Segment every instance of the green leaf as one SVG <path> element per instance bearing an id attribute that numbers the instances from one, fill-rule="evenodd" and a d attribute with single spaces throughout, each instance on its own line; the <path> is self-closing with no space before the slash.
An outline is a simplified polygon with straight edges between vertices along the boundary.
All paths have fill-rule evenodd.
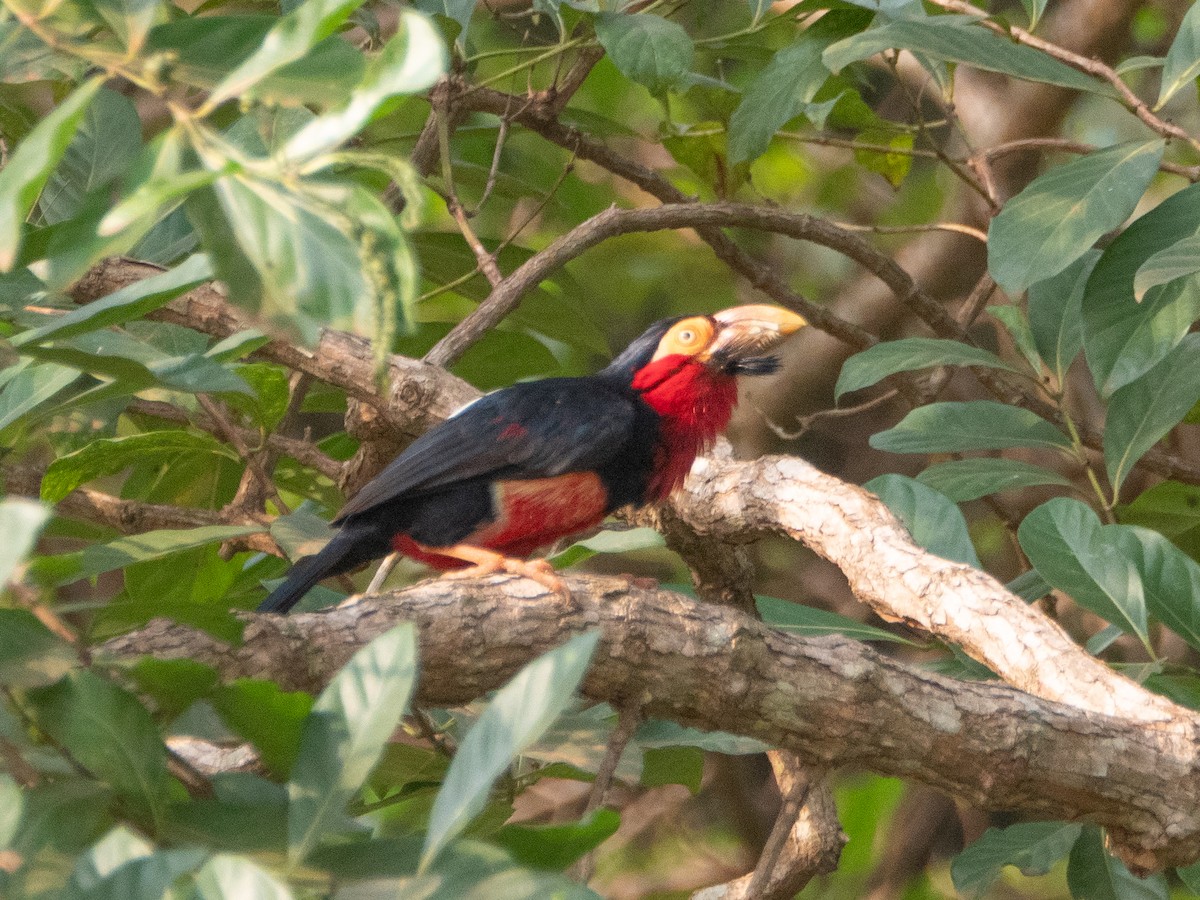
<path id="1" fill-rule="evenodd" d="M 1109 400 L 1104 436 L 1106 469 L 1115 494 L 1119 494 L 1122 485 L 1132 469 L 1144 454 L 1176 426 L 1200 399 L 1200 335 L 1188 335 L 1167 357 L 1142 376 L 1118 389 Z"/>
<path id="2" fill-rule="evenodd" d="M 267 770 L 280 777 L 287 777 L 291 772 L 299 751 L 306 721 L 313 708 L 313 698 L 305 692 L 284 692 L 273 682 L 254 679 L 238 679 L 216 691 L 212 697 L 213 706 L 230 728 L 255 746 Z"/>
<path id="3" fill-rule="evenodd" d="M 888 49 L 905 49 L 941 60 L 959 63 L 1024 79 L 1089 92 L 1108 94 L 1111 90 L 1108 85 L 1090 77 L 1034 49 L 1009 41 L 962 17 L 952 16 L 932 16 L 916 19 L 898 19 L 847 38 L 829 47 L 824 54 L 824 62 L 831 71 L 837 72 L 850 63 L 868 58 Z"/>
<path id="4" fill-rule="evenodd" d="M 1120 520 L 1124 523 L 1143 526 L 1159 532 L 1194 559 L 1200 559 L 1200 488 L 1172 481 L 1164 481 L 1143 492 L 1131 503 L 1118 509 Z"/>
<path id="5" fill-rule="evenodd" d="M 10 849 L 18 837 L 25 802 L 20 788 L 8 774 L 0 775 L 0 848 Z"/>
<path id="6" fill-rule="evenodd" d="M 1039 354 L 1061 385 L 1069 368 L 1081 349 L 1083 341 L 1083 328 L 1081 320 L 1081 304 L 1088 279 L 1100 256 L 1098 251 L 1090 250 L 1056 276 L 1033 283 L 1028 289 L 1028 311 L 1030 328 Z"/>
<path id="7" fill-rule="evenodd" d="M 49 363 L 30 365 L 23 362 L 9 370 L 10 374 L 0 393 L 0 431 L 37 409 L 79 378 L 79 372 L 75 369 Z"/>
<path id="8" fill-rule="evenodd" d="M 1057 822 L 1032 822 L 1014 825 L 1004 828 L 990 828 L 973 843 L 964 849 L 952 862 L 951 873 L 955 889 L 968 897 L 979 897 L 986 893 L 999 876 L 1003 868 L 1010 865 L 1019 869 L 1025 876 L 1045 875 L 1054 864 L 1068 855 L 1080 835 L 1083 825 Z"/>
<path id="9" fill-rule="evenodd" d="M 355 88 L 342 108 L 315 118 L 293 136 L 282 149 L 282 157 L 293 160 L 308 159 L 320 153 L 334 149 L 359 132 L 386 102 L 399 95 L 416 93 L 429 87 L 446 69 L 446 50 L 440 35 L 425 16 L 410 10 L 401 10 L 398 32 L 369 63 L 362 80 Z"/>
<path id="10" fill-rule="evenodd" d="M 1176 873 L 1185 886 L 1194 893 L 1200 895 L 1200 861 L 1187 867 L 1176 869 Z"/>
<path id="11" fill-rule="evenodd" d="M 134 696 L 89 671 L 74 671 L 54 685 L 34 690 L 29 695 L 35 710 L 39 727 L 67 749 L 80 764 L 113 787 L 138 813 L 156 826 L 160 824 L 171 790 L 172 781 L 167 772 L 167 751 L 148 712 Z"/>
<path id="12" fill-rule="evenodd" d="M 88 106 L 103 83 L 103 77 L 95 77 L 81 85 L 38 124 L 12 152 L 0 173 L 0 272 L 10 272 L 17 259 L 21 247 L 23 226 L 43 187 L 65 152 Z"/>
<path id="13" fill-rule="evenodd" d="M 1165 146 L 1162 140 L 1148 142 L 1130 142 L 1096 152 L 1055 167 L 1033 181 L 1015 197 L 1008 201 L 989 226 L 988 263 L 991 275 L 1009 294 L 1018 294 L 1033 283 L 1054 276 L 1085 254 L 1097 239 L 1129 218 L 1156 172 Z"/>
<path id="14" fill-rule="evenodd" d="M 149 30 L 159 16 L 159 0 L 92 0 L 92 5 L 109 25 L 132 55 L 140 51 Z"/>
<path id="15" fill-rule="evenodd" d="M 29 554 L 50 514 L 50 509 L 35 501 L 21 498 L 0 498 L 0 534 L 4 534 L 4 540 L 0 545 L 0 592 L 12 576 L 18 564 Z"/>
<path id="16" fill-rule="evenodd" d="M 884 378 L 897 373 L 947 365 L 962 366 L 975 366 L 1016 371 L 1013 367 L 988 350 L 967 345 L 954 340 L 916 337 L 881 342 L 849 358 L 843 365 L 835 387 L 835 399 L 839 399 L 845 394 L 873 385 Z"/>
<path id="17" fill-rule="evenodd" d="M 832 612 L 773 597 L 755 595 L 756 605 L 763 622 L 772 627 L 806 637 L 817 637 L 829 635 L 840 635 L 863 641 L 883 641 L 916 646 L 913 642 L 884 630 Z"/>
<path id="18" fill-rule="evenodd" d="M 238 175 L 221 178 L 210 188 L 201 189 L 188 197 L 187 207 L 221 280 L 229 286 L 230 301 L 292 332 L 299 331 L 307 342 L 316 343 L 321 327 L 342 327 L 354 322 L 357 299 L 374 295 L 364 277 L 358 247 L 337 225 L 331 214 L 320 215 L 303 204 L 295 192 L 273 183 Z"/>
<path id="19" fill-rule="evenodd" d="M 1169 900 L 1169 889 L 1162 873 L 1140 878 L 1131 873 L 1124 864 L 1105 850 L 1103 834 L 1099 827 L 1087 825 L 1070 853 L 1067 874 L 1068 887 L 1074 900 Z"/>
<path id="20" fill-rule="evenodd" d="M 730 117 L 728 133 L 728 151 L 730 164 L 754 160 L 766 150 L 772 137 L 778 129 L 801 113 L 829 77 L 829 71 L 822 62 L 821 53 L 826 44 L 805 34 L 793 44 L 780 50 L 747 87 L 738 106 Z"/>
<path id="21" fill-rule="evenodd" d="M 305 0 L 296 9 L 279 19 L 267 34 L 258 48 L 243 62 L 221 80 L 211 93 L 206 104 L 210 109 L 232 97 L 252 95 L 254 87 L 267 76 L 306 55 L 313 47 L 336 31 L 364 0 Z"/>
<path id="22" fill-rule="evenodd" d="M 1134 279 L 1134 298 L 1140 301 L 1151 288 L 1193 275 L 1200 271 L 1200 233 L 1189 236 L 1154 254 L 1138 269 Z"/>
<path id="23" fill-rule="evenodd" d="M 1194 279 L 1181 279 L 1149 289 L 1139 303 L 1134 296 L 1134 281 L 1137 272 L 1152 255 L 1200 231 L 1200 183 L 1177 192 L 1131 224 L 1105 250 L 1088 279 L 1082 303 L 1085 352 L 1096 383 L 1105 397 L 1150 369 L 1178 344 L 1200 313 L 1200 288 Z"/>
<path id="24" fill-rule="evenodd" d="M 183 457 L 196 456 L 206 457 L 212 455 L 237 459 L 225 446 L 208 435 L 176 430 L 137 434 L 118 438 L 94 440 L 76 451 L 56 460 L 48 467 L 41 486 L 42 499 L 50 503 L 57 503 L 78 487 L 94 479 L 118 473 L 132 465 L 169 465 Z"/>
<path id="25" fill-rule="evenodd" d="M 81 551 L 36 559 L 29 569 L 37 579 L 50 586 L 55 586 L 86 578 L 148 560 L 157 559 L 175 553 L 260 532 L 266 529 L 261 526 L 203 526 L 192 529 L 154 531 L 120 538 L 106 544 L 94 544 Z"/>
<path id="26" fill-rule="evenodd" d="M 915 409 L 893 428 L 872 436 L 869 444 L 876 449 L 899 453 L 936 453 L 1028 447 L 1067 449 L 1071 447 L 1070 440 L 1052 424 L 1028 410 L 991 401 L 934 403 Z"/>
<path id="27" fill-rule="evenodd" d="M 988 305 L 985 310 L 1007 330 L 1015 346 L 1019 350 L 1033 372 L 1041 374 L 1042 360 L 1037 351 L 1029 321 L 1024 311 L 1017 306 L 1005 305 Z"/>
<path id="28" fill-rule="evenodd" d="M 883 131 L 865 130 L 859 133 L 857 140 L 865 143 L 880 144 L 893 148 L 894 152 L 883 151 L 860 147 L 854 150 L 855 161 L 867 169 L 886 178 L 894 188 L 899 188 L 911 170 L 914 156 L 910 153 L 914 145 L 914 134 L 907 132 L 893 134 Z M 813 118 L 813 112 L 810 106 L 809 117 Z M 829 102 L 836 106 L 837 99 Z M 822 123 L 814 122 L 820 128 Z"/>
<path id="29" fill-rule="evenodd" d="M 969 534 L 965 518 L 955 503 L 945 495 L 914 479 L 899 474 L 884 474 L 862 485 L 877 495 L 909 531 L 916 543 L 937 556 L 977 567 L 980 563 Z"/>
<path id="30" fill-rule="evenodd" d="M 61 160 L 49 178 L 38 200 L 38 209 L 46 222 L 52 224 L 69 219 L 80 211 L 85 196 L 122 176 L 141 151 L 141 125 L 136 108 L 130 99 L 109 89 L 101 88 L 88 106 Z"/>
<path id="31" fill-rule="evenodd" d="M 473 841 L 460 841 L 446 851 L 429 869 L 414 876 L 376 883 L 383 896 L 401 898 L 452 898 L 458 900 L 592 900 L 600 900 L 598 894 L 560 874 L 536 871 L 518 866 L 501 848 Z"/>
<path id="32" fill-rule="evenodd" d="M 16 609 L 0 609 L 0 684 L 23 688 L 50 685 L 81 663 L 76 649 L 51 632 L 29 611 Z"/>
<path id="33" fill-rule="evenodd" d="M 1026 11 L 1029 17 L 1029 30 L 1033 30 L 1039 22 L 1049 0 L 1021 0 L 1022 4 Z"/>
<path id="34" fill-rule="evenodd" d="M 660 94 L 672 87 L 691 67 L 694 49 L 692 39 L 684 28 L 677 23 L 649 13 L 632 14 L 601 12 L 595 19 L 596 36 L 615 66 L 627 77 L 645 86 L 654 94 Z"/>
<path id="35" fill-rule="evenodd" d="M 615 810 L 600 808 L 579 822 L 539 826 L 505 825 L 493 836 L 496 843 L 507 850 L 519 863 L 538 869 L 561 871 L 598 846 L 615 832 L 620 824 L 620 815 Z"/>
<path id="36" fill-rule="evenodd" d="M 194 876 L 194 887 L 199 900 L 291 900 L 293 894 L 286 884 L 278 880 L 269 872 L 244 857 L 220 854 L 211 858 Z"/>
<path id="37" fill-rule="evenodd" d="M 693 795 L 699 794 L 703 773 L 704 754 L 697 748 L 684 746 L 669 746 L 667 747 L 644 748 L 642 774 L 640 782 L 643 787 L 658 787 L 670 784 L 678 784 L 688 788 Z"/>
<path id="38" fill-rule="evenodd" d="M 454 43 L 465 49 L 470 20 L 476 5 L 475 0 L 417 0 L 414 6 L 431 15 L 441 15 L 459 25 L 459 31 Z"/>
<path id="39" fill-rule="evenodd" d="M 1001 870 L 1007 865 L 1017 866 L 1022 875 L 1045 875 L 1056 862 L 1067 856 L 1084 828 L 1078 824 L 1058 822 L 1026 822 L 1005 828 L 990 828 L 956 857 L 949 867 L 955 890 L 972 898 L 984 895 L 1000 875 Z"/>
<path id="40" fill-rule="evenodd" d="M 435 801 L 428 828 L 421 865 L 424 870 L 486 805 L 492 785 L 514 757 L 537 740 L 572 701 L 599 640 L 599 632 L 593 631 L 572 638 L 562 646 L 541 656 L 524 667 L 497 693 L 461 743 Z"/>
<path id="41" fill-rule="evenodd" d="M 1056 472 L 1021 460 L 985 457 L 949 461 L 930 466 L 917 476 L 917 480 L 959 503 L 973 500 L 1002 491 L 1045 485 L 1071 486 L 1070 480 Z"/>
<path id="42" fill-rule="evenodd" d="M 1194 647 L 1200 648 L 1200 566 L 1166 538 L 1156 532 L 1146 528 L 1122 525 L 1112 527 L 1118 543 L 1126 556 L 1133 561 L 1143 584 L 1148 612 Z"/>
<path id="43" fill-rule="evenodd" d="M 153 845 L 124 826 L 117 826 L 96 843 L 87 853 L 78 860 L 71 878 L 71 887 L 79 891 L 90 891 L 120 866 L 133 861 L 151 856 L 154 851 Z"/>
<path id="44" fill-rule="evenodd" d="M 97 234 L 102 237 L 111 237 L 129 229 L 140 228 L 157 218 L 164 207 L 171 203 L 174 213 L 179 211 L 178 202 L 192 191 L 209 184 L 224 172 L 197 170 L 185 171 L 185 153 L 187 140 L 183 131 L 175 126 L 159 136 L 146 152 L 152 155 L 144 175 L 128 177 L 123 195 L 104 215 L 97 226 Z"/>
<path id="45" fill-rule="evenodd" d="M 1080 605 L 1146 642 L 1147 638 L 1147 610 L 1143 585 L 1133 561 L 1124 553 L 1115 532 L 1103 528 L 1095 512 L 1075 499 L 1056 498 L 1036 508 L 1025 517 L 1018 529 L 1018 541 L 1034 566 L 1051 585 L 1069 594 Z"/>
<path id="46" fill-rule="evenodd" d="M 1200 75 L 1200 10 L 1193 4 L 1183 18 L 1168 51 L 1160 83 L 1160 92 L 1155 106 L 1156 110 L 1160 109 L 1181 89 Z"/>
<path id="47" fill-rule="evenodd" d="M 299 753 L 288 782 L 289 808 L 289 859 L 295 866 L 315 848 L 325 834 L 342 824 L 346 804 L 361 788 L 407 709 L 415 685 L 417 644 L 415 628 L 406 622 L 375 638 L 352 657 L 321 694 L 305 722 Z"/>
<path id="48" fill-rule="evenodd" d="M 173 720 L 195 702 L 210 695 L 218 684 L 217 671 L 210 666 L 188 659 L 161 659 L 148 656 L 140 659 L 128 670 L 141 692 L 153 698 L 156 708 L 156 715 L 162 720 Z"/>
<path id="49" fill-rule="evenodd" d="M 576 565 L 598 554 L 634 552 L 662 548 L 667 544 L 661 533 L 652 528 L 642 527 L 620 530 L 615 529 L 601 531 L 589 538 L 576 542 L 552 558 L 552 563 L 556 568 L 561 569 Z"/>
<path id="50" fill-rule="evenodd" d="M 644 749 L 648 748 L 685 746 L 728 755 L 746 755 L 762 753 L 771 747 L 756 739 L 718 731 L 705 731 L 680 725 L 672 721 L 659 719 L 648 719 L 639 726 L 634 737 L 635 744 Z M 769 601 L 775 598 L 756 598 L 760 601 Z"/>
<path id="51" fill-rule="evenodd" d="M 196 254 L 171 270 L 131 284 L 111 294 L 73 310 L 46 325 L 15 336 L 11 341 L 15 346 L 22 347 L 54 340 L 58 341 L 99 329 L 141 318 L 195 287 L 214 277 L 207 257 L 203 254 Z"/>
<path id="52" fill-rule="evenodd" d="M 67 895 L 80 900 L 157 900 L 170 894 L 170 889 L 180 877 L 193 871 L 203 863 L 209 854 L 203 849 L 183 848 L 160 850 L 125 862 L 85 891 L 76 887 L 68 889 Z"/>

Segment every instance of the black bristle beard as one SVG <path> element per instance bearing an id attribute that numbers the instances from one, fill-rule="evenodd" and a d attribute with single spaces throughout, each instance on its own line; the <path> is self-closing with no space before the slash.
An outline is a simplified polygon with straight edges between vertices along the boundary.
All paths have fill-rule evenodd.
<path id="1" fill-rule="evenodd" d="M 731 375 L 742 375 L 757 376 L 773 374 L 780 368 L 780 361 L 775 355 L 731 360 L 725 366 L 725 371 Z"/>

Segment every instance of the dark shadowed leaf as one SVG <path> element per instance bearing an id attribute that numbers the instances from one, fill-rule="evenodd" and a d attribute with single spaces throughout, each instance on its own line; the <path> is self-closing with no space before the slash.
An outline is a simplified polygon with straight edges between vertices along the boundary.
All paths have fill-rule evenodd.
<path id="1" fill-rule="evenodd" d="M 80 663 L 77 650 L 51 632 L 29 611 L 16 609 L 0 609 L 0 685 L 26 688 L 52 684 Z"/>
<path id="2" fill-rule="evenodd" d="M 959 16 L 934 16 L 910 20 L 895 20 L 845 39 L 831 46 L 824 54 L 825 64 L 835 73 L 850 63 L 868 58 L 888 49 L 905 49 L 925 54 L 937 59 L 960 63 L 1033 81 L 1048 83 L 1084 91 L 1107 93 L 1111 90 L 1108 85 L 1092 78 L 1040 52 L 1005 39 Z"/>
<path id="3" fill-rule="evenodd" d="M 1050 423 L 1028 410 L 991 401 L 934 403 L 915 409 L 893 428 L 872 436 L 869 444 L 877 449 L 900 453 L 936 453 L 975 450 L 994 450 L 1015 447 L 1033 447 L 1069 450 L 1071 444 L 1069 438 Z"/>
<path id="4" fill-rule="evenodd" d="M 363 785 L 407 708 L 415 684 L 417 647 L 415 627 L 406 622 L 377 637 L 358 651 L 323 691 L 305 722 L 300 747 L 288 784 L 289 804 L 289 858 L 294 865 L 302 861 L 329 831 L 340 826 L 345 816 L 345 806 Z"/>
<path id="5" fill-rule="evenodd" d="M 493 784 L 515 756 L 539 738 L 572 701 L 599 639 L 599 632 L 594 631 L 574 637 L 562 646 L 543 655 L 527 665 L 497 693 L 461 743 L 435 801 L 422 856 L 422 867 L 426 868 L 486 805 Z"/>
<path id="6" fill-rule="evenodd" d="M 134 103 L 124 95 L 102 88 L 87 107 L 61 160 L 49 178 L 38 200 L 38 210 L 45 222 L 52 224 L 70 218 L 78 212 L 86 195 L 123 175 L 141 150 L 141 125 Z"/>
<path id="7" fill-rule="evenodd" d="M 990 351 L 947 339 L 919 338 L 905 338 L 897 340 L 881 342 L 851 357 L 843 364 L 835 389 L 835 398 L 839 398 L 844 394 L 870 386 L 892 374 L 940 366 L 978 366 L 1016 371 L 1013 367 Z"/>
<path id="8" fill-rule="evenodd" d="M 615 832 L 620 824 L 620 814 L 613 810 L 601 808 L 579 822 L 540 826 L 506 825 L 495 834 L 495 841 L 503 847 L 520 863 L 534 868 L 558 871 L 564 870 L 578 859 L 598 846 Z"/>
<path id="9" fill-rule="evenodd" d="M 756 596 L 756 605 L 764 623 L 776 628 L 803 636 L 816 637 L 828 635 L 840 635 L 863 641 L 884 641 L 916 646 L 913 642 L 884 630 L 832 612 L 777 598 L 765 596 Z"/>
<path id="10" fill-rule="evenodd" d="M 103 82 L 103 78 L 96 77 L 83 84 L 46 116 L 11 153 L 6 164 L 0 171 L 0 272 L 8 272 L 17 260 L 22 242 L 23 226 L 43 187 L 65 152 L 88 106 Z"/>
<path id="11" fill-rule="evenodd" d="M 278 777 L 288 777 L 298 753 L 306 719 L 313 707 L 313 699 L 308 693 L 283 691 L 274 682 L 251 679 L 239 679 L 216 691 L 212 697 L 213 705 L 228 726 L 255 746 L 267 768 Z"/>
<path id="12" fill-rule="evenodd" d="M 1147 636 L 1147 610 L 1143 585 L 1133 560 L 1122 550 L 1117 536 L 1103 527 L 1094 511 L 1076 500 L 1056 497 L 1027 514 L 1018 531 L 1020 544 L 1034 566 L 1051 585 L 1067 593 L 1082 606 L 1146 642 Z"/>
<path id="13" fill-rule="evenodd" d="M 787 122 L 801 113 L 829 77 L 829 71 L 821 61 L 821 53 L 826 44 L 806 34 L 795 43 L 777 52 L 770 62 L 747 87 L 739 104 L 729 120 L 728 139 L 729 162 L 734 164 L 755 159 L 766 150 L 774 133 Z"/>
<path id="14" fill-rule="evenodd" d="M 1014 866 L 1027 875 L 1042 875 L 1049 871 L 1054 864 L 1068 855 L 1082 831 L 1082 825 L 1057 822 L 1037 822 L 1013 825 L 1006 828 L 989 828 L 983 835 L 954 858 L 951 869 L 955 889 L 969 897 L 980 897 L 991 887 L 1005 866 Z"/>
<path id="15" fill-rule="evenodd" d="M 167 772 L 167 751 L 149 714 L 133 695 L 88 671 L 76 671 L 53 686 L 37 689 L 29 694 L 40 727 L 71 752 L 76 760 L 111 786 L 149 823 L 160 823 L 171 789 L 171 780 Z"/>
<path id="16" fill-rule="evenodd" d="M 1099 251 L 1089 250 L 1081 258 L 1053 277 L 1036 282 L 1029 287 L 1028 294 L 1029 321 L 1034 341 L 1040 356 L 1060 383 L 1082 347 L 1083 333 L 1081 318 L 1081 303 L 1088 279 L 1100 256 Z"/>
<path id="17" fill-rule="evenodd" d="M 1009 201 L 990 224 L 988 246 L 989 272 L 1009 294 L 1017 294 L 1034 283 L 1056 275 L 1085 254 L 1098 238 L 1122 224 L 1132 213 L 1157 170 L 1165 145 L 1162 141 L 1124 143 L 1051 168 Z"/>
<path id="18" fill-rule="evenodd" d="M 1089 276 L 1082 303 L 1085 351 L 1096 383 L 1105 397 L 1150 369 L 1178 344 L 1200 313 L 1200 288 L 1193 279 L 1181 279 L 1150 288 L 1138 303 L 1134 295 L 1134 281 L 1138 270 L 1153 255 L 1200 230 L 1200 185 L 1192 185 L 1174 194 L 1134 222 L 1106 248 Z"/>
<path id="19" fill-rule="evenodd" d="M 917 480 L 957 502 L 964 502 L 1002 491 L 1045 485 L 1070 486 L 1071 482 L 1059 473 L 1021 460 L 985 457 L 949 461 L 932 465 L 917 476 Z"/>
<path id="20" fill-rule="evenodd" d="M 1200 73 L 1200 7 L 1192 5 L 1183 18 L 1168 51 L 1161 78 L 1159 94 L 1155 108 L 1160 108 L 1177 92 L 1190 82 L 1194 82 Z"/>
<path id="21" fill-rule="evenodd" d="M 1187 336 L 1169 355 L 1148 372 L 1114 392 L 1109 402 L 1104 435 L 1104 449 L 1107 472 L 1115 493 L 1119 492 L 1122 484 L 1141 457 L 1177 425 L 1200 399 L 1200 335 L 1192 334 Z"/>
<path id="22" fill-rule="evenodd" d="M 670 89 L 691 66 L 694 49 L 691 37 L 681 25 L 662 17 L 647 13 L 632 14 L 603 12 L 596 17 L 595 28 L 597 38 L 617 68 L 627 77 L 647 87 L 652 93 L 658 94 Z"/>
<path id="23" fill-rule="evenodd" d="M 1200 649 L 1200 565 L 1186 555 L 1162 535 L 1148 529 L 1134 526 L 1112 526 L 1118 544 L 1125 555 L 1132 560 L 1139 573 L 1144 589 L 1148 612 L 1194 647 Z"/>
<path id="24" fill-rule="evenodd" d="M 699 793 L 703 774 L 704 755 L 699 748 L 686 746 L 668 746 L 666 747 L 644 748 L 642 773 L 640 783 L 643 787 L 655 787 L 673 784 L 678 784 L 685 787 L 694 795 Z"/>
<path id="25" fill-rule="evenodd" d="M 1200 234 L 1192 234 L 1154 254 L 1138 269 L 1134 279 L 1134 291 L 1135 299 L 1142 299 L 1151 288 L 1193 275 L 1200 271 Z"/>
<path id="26" fill-rule="evenodd" d="M 1070 853 L 1067 874 L 1068 887 L 1074 900 L 1168 900 L 1170 893 L 1163 874 L 1154 874 L 1143 879 L 1132 874 L 1123 863 L 1105 850 L 1103 833 L 1099 827 L 1087 825 Z"/>
<path id="27" fill-rule="evenodd" d="M 943 558 L 979 567 L 980 563 L 969 534 L 965 518 L 957 506 L 949 497 L 914 479 L 899 474 L 884 474 L 864 484 L 865 488 L 877 494 L 909 531 L 916 543 L 930 552 Z"/>

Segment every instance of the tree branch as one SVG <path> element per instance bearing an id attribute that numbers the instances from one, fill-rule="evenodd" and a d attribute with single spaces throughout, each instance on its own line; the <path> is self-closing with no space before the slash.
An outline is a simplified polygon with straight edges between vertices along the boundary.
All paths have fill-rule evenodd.
<path id="1" fill-rule="evenodd" d="M 1147 728 L 1144 719 L 1106 716 L 1039 699 L 1002 685 L 954 681 L 890 660 L 857 642 L 837 637 L 801 639 L 772 630 L 743 614 L 664 591 L 633 589 L 622 579 L 570 576 L 571 599 L 559 598 L 526 579 L 504 576 L 475 581 L 434 579 L 401 592 L 371 597 L 322 613 L 285 617 L 249 614 L 243 643 L 233 648 L 188 627 L 161 621 L 102 646 L 108 655 L 185 658 L 215 666 L 224 678 L 272 677 L 286 690 L 318 690 L 359 647 L 402 619 L 418 623 L 422 668 L 416 703 L 445 706 L 465 702 L 503 684 L 524 664 L 578 632 L 598 628 L 603 636 L 582 691 L 596 701 L 636 697 L 647 713 L 699 728 L 744 734 L 797 753 L 811 765 L 861 768 L 925 782 L 984 808 L 1018 810 L 1026 815 L 1091 820 L 1108 828 L 1116 851 L 1137 870 L 1188 863 L 1200 854 L 1200 772 L 1194 719 L 1182 710 L 1175 730 Z"/>

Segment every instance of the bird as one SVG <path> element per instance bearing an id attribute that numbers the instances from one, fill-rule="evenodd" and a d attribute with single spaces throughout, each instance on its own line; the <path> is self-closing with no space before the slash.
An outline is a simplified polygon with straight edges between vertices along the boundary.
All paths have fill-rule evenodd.
<path id="1" fill-rule="evenodd" d="M 552 591 L 565 592 L 564 585 L 547 560 L 526 557 L 559 539 L 591 529 L 620 507 L 661 502 L 683 481 L 696 459 L 728 424 L 738 399 L 737 375 L 768 375 L 778 368 L 778 358 L 763 353 L 807 323 L 798 313 L 770 305 L 750 304 L 707 315 L 674 316 L 654 323 L 601 371 L 588 376 L 551 378 L 514 384 L 475 399 L 413 442 L 345 504 L 331 524 L 339 531 L 317 554 L 300 559 L 258 608 L 260 612 L 286 613 L 319 581 L 397 552 L 456 578 L 502 572 L 530 578 Z"/>

